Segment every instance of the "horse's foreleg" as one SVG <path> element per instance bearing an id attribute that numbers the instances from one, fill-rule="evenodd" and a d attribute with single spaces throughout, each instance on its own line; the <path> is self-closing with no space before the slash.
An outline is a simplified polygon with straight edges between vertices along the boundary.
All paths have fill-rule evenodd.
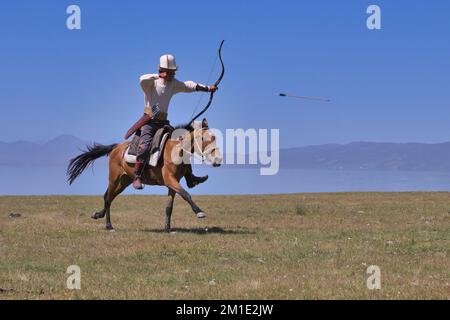
<path id="1" fill-rule="evenodd" d="M 171 217 L 173 209 L 174 198 L 176 194 L 174 190 L 170 189 L 169 188 L 168 195 L 168 202 L 166 208 L 165 230 L 166 232 L 170 232 L 171 228 Z"/>
<path id="2" fill-rule="evenodd" d="M 198 218 L 204 218 L 206 217 L 204 213 L 202 211 L 195 203 L 192 199 L 191 195 L 185 190 L 184 189 L 175 178 L 171 177 L 168 179 L 166 179 L 166 183 L 167 187 L 168 187 L 180 195 L 185 201 L 189 203 L 192 209 L 196 214 Z"/>

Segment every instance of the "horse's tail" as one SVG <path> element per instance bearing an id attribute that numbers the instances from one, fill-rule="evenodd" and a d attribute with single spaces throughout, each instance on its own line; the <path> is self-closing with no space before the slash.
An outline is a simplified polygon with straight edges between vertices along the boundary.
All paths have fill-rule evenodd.
<path id="1" fill-rule="evenodd" d="M 69 165 L 67 169 L 67 173 L 68 179 L 69 184 L 72 184 L 78 176 L 82 174 L 85 169 L 90 165 L 93 165 L 94 161 L 99 158 L 110 154 L 114 148 L 116 148 L 118 144 L 113 144 L 105 146 L 105 145 L 95 143 L 91 146 L 87 146 L 87 151 L 86 151 L 74 158 L 70 160 Z"/>

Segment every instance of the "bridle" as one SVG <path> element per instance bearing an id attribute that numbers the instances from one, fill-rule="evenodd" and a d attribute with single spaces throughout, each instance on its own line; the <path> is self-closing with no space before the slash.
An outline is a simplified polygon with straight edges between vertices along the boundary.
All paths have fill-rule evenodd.
<path id="1" fill-rule="evenodd" d="M 193 138 L 194 142 L 192 145 L 191 150 L 193 149 L 194 151 L 187 150 L 187 149 L 183 147 L 183 142 L 188 134 L 190 135 L 190 132 L 181 138 L 180 145 L 180 147 L 181 151 L 186 152 L 188 155 L 193 156 L 199 155 L 203 163 L 206 159 L 206 156 L 213 153 L 214 152 L 219 148 L 215 147 L 211 149 L 213 150 L 208 150 L 208 153 L 205 154 L 205 152 L 199 144 L 199 143 L 196 138 L 196 132 L 201 131 L 204 129 L 202 128 L 200 129 L 194 129 L 193 132 Z M 195 152 L 195 151 L 197 147 L 198 152 Z"/>

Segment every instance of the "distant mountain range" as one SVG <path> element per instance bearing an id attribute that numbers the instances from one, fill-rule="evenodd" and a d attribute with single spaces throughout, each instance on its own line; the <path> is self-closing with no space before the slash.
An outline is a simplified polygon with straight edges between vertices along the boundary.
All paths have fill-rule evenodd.
<path id="1" fill-rule="evenodd" d="M 280 168 L 345 170 L 386 170 L 409 171 L 450 171 L 450 142 L 434 144 L 412 143 L 386 143 L 364 142 L 355 142 L 347 144 L 330 144 L 304 147 L 280 150 Z"/>
<path id="2" fill-rule="evenodd" d="M 355 142 L 347 144 L 328 144 L 284 149 L 280 149 L 280 169 L 310 169 L 333 170 L 385 170 L 408 171 L 435 171 L 450 172 L 450 142 L 433 144 L 415 143 L 386 143 L 364 142 Z M 62 135 L 46 143 L 42 144 L 20 141 L 9 143 L 0 142 L 0 165 L 5 166 L 38 165 L 66 165 L 70 159 L 79 154 L 81 149 L 85 149 L 88 142 L 71 135 Z"/>
<path id="3" fill-rule="evenodd" d="M 67 164 L 71 158 L 79 154 L 81 149 L 85 149 L 88 142 L 71 135 L 61 135 L 52 140 L 42 144 L 23 141 L 19 141 L 8 143 L 0 142 L 0 149 L 2 150 L 0 154 L 0 165 L 9 166 L 34 165 L 56 165 Z"/>

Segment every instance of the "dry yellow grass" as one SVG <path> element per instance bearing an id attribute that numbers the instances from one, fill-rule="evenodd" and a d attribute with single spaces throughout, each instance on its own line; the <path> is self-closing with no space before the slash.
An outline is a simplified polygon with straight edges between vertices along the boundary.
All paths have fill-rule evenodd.
<path id="1" fill-rule="evenodd" d="M 102 197 L 67 196 L 55 197 L 0 197 L 0 299 L 259 299 L 450 299 L 450 197 L 448 193 L 339 193 L 335 194 L 304 194 L 257 196 L 196 196 L 197 203 L 208 215 L 207 220 L 197 220 L 183 200 L 176 198 L 172 226 L 178 231 L 172 235 L 163 232 L 165 196 L 120 196 L 112 206 L 112 221 L 117 231 L 111 234 L 104 229 L 104 220 L 90 220 L 90 213 L 102 207 Z M 81 290 L 70 291 L 66 287 L 66 270 L 69 265 L 81 266 Z M 366 267 L 377 264 L 381 269 L 381 290 L 368 290 L 366 286 Z M 20 213 L 22 217 L 10 218 L 10 213 Z"/>

